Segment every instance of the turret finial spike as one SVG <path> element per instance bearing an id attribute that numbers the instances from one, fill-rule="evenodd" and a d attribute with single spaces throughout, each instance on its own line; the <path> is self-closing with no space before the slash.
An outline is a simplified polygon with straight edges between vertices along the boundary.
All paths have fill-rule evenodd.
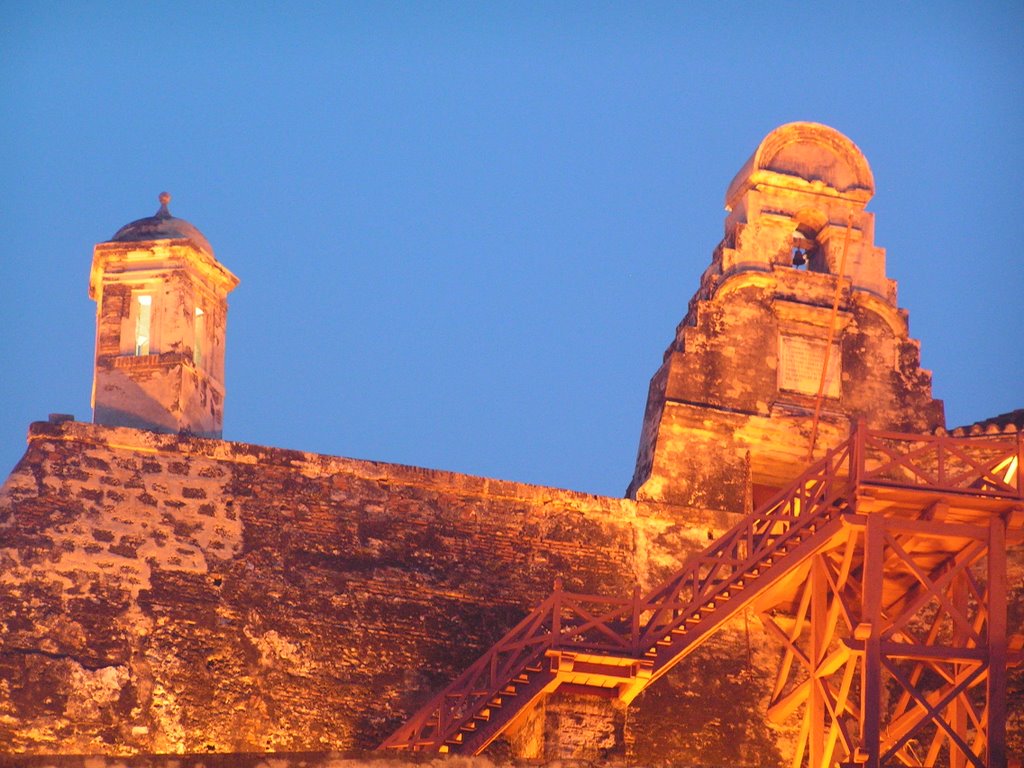
<path id="1" fill-rule="evenodd" d="M 161 205 L 156 215 L 160 217 L 170 217 L 168 205 L 171 199 L 171 195 L 165 191 L 159 194 L 158 199 Z"/>

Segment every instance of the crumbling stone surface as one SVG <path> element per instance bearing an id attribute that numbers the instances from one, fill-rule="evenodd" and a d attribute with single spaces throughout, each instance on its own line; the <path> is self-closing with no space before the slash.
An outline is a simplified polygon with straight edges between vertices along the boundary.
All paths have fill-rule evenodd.
<path id="1" fill-rule="evenodd" d="M 650 588 L 733 519 L 726 515 L 427 470 L 65 421 L 31 426 L 29 449 L 4 486 L 0 500 L 0 743 L 6 753 L 131 754 L 135 753 L 318 752 L 370 749 L 487 648 L 549 592 L 556 575 L 570 591 L 627 595 L 636 581 Z"/>
<path id="2" fill-rule="evenodd" d="M 789 339 L 805 339 L 796 331 L 815 322 L 828 323 L 835 277 L 782 269 L 775 275 L 733 276 L 729 290 L 699 303 L 691 324 L 683 326 L 660 371 L 652 379 L 637 470 L 630 492 L 635 497 L 734 511 L 749 509 L 751 484 L 780 487 L 807 466 L 816 396 L 783 388 L 780 383 L 780 347 Z M 861 420 L 874 429 L 929 433 L 943 425 L 942 404 L 931 397 L 930 374 L 920 368 L 918 345 L 906 335 L 906 323 L 894 309 L 881 313 L 875 298 L 853 293 L 844 304 L 844 328 L 834 347 L 842 379 L 837 385 L 839 397 L 825 399 L 818 424 L 817 454 L 847 438 L 851 423 Z M 799 310 L 791 307 L 793 296 L 800 297 Z M 822 327 L 816 335 L 824 340 L 828 331 Z M 895 331 L 890 323 L 894 317 L 900 321 Z"/>
<path id="3" fill-rule="evenodd" d="M 153 217 L 136 221 L 121 230 L 112 241 L 96 244 L 90 278 L 90 297 L 97 301 L 97 338 L 93 388 L 94 422 L 111 426 L 122 426 L 174 433 L 183 430 L 206 437 L 221 437 L 224 390 L 224 361 L 228 294 L 239 280 L 217 261 L 204 237 L 189 223 L 170 216 L 163 195 L 161 210 Z M 182 238 L 183 230 L 192 234 Z"/>
<path id="4" fill-rule="evenodd" d="M 516 765 L 512 761 L 485 756 L 472 757 L 431 755 L 425 754 L 400 756 L 371 752 L 330 752 L 312 753 L 241 754 L 161 755 L 141 755 L 120 757 L 68 755 L 50 756 L 0 756 L 0 767 L 5 768 L 418 768 L 493 768 Z M 559 761 L 558 768 L 595 768 L 594 763 L 579 761 Z M 609 768 L 615 768 L 623 763 L 610 762 L 605 764 Z"/>
<path id="5" fill-rule="evenodd" d="M 906 312 L 897 306 L 896 284 L 886 276 L 884 250 L 874 244 L 874 216 L 865 208 L 875 189 L 867 159 L 849 139 L 827 126 L 795 122 L 770 132 L 727 189 L 725 233 L 651 382 L 634 475 L 626 495 L 634 498 L 742 512 L 797 476 L 807 464 L 813 436 L 815 458 L 847 437 L 852 424 L 862 420 L 873 429 L 928 433 L 944 427 L 943 403 L 932 398 L 931 373 L 921 368 L 918 342 L 910 337 Z"/>
<path id="6" fill-rule="evenodd" d="M 604 698 L 591 695 L 576 695 L 560 690 L 548 698 L 545 709 L 546 720 L 545 729 L 546 734 L 544 758 L 548 762 L 567 759 L 603 762 L 625 756 L 625 741 L 623 735 L 626 717 L 626 707 L 617 703 L 611 698 Z"/>
<path id="7" fill-rule="evenodd" d="M 774 672 L 778 659 L 777 650 L 757 621 L 752 619 L 699 648 L 683 663 L 674 668 L 660 681 L 643 692 L 629 709 L 627 727 L 630 761 L 636 765 L 665 765 L 667 756 L 700 756 L 711 764 L 742 766 L 767 766 L 781 764 L 780 755 L 790 754 L 787 744 L 795 740 L 796 730 L 791 723 L 784 727 L 770 723 L 765 716 L 764 679 L 766 669 Z"/>

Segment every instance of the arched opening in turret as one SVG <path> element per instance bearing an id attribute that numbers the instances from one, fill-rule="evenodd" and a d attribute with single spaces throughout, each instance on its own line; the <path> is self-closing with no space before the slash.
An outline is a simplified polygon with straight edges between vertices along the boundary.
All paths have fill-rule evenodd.
<path id="1" fill-rule="evenodd" d="M 793 235 L 791 250 L 791 266 L 813 272 L 828 273 L 829 269 L 825 253 L 825 247 L 819 238 L 827 222 L 827 218 L 822 212 L 812 209 L 803 209 L 794 216 L 797 225 Z"/>

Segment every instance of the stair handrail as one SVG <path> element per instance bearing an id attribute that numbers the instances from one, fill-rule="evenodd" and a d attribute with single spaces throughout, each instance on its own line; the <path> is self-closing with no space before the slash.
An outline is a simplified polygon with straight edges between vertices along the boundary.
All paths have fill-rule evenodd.
<path id="1" fill-rule="evenodd" d="M 632 633 L 616 632 L 616 628 L 627 624 L 637 612 L 637 599 L 633 596 L 627 598 L 568 592 L 557 581 L 554 591 L 538 606 L 448 686 L 432 698 L 379 746 L 385 749 L 421 748 L 441 745 L 491 701 L 500 696 L 509 683 L 530 666 L 544 659 L 548 651 L 556 649 L 625 654 L 633 653 L 637 642 Z M 592 639 L 595 632 L 603 641 Z"/>
<path id="2" fill-rule="evenodd" d="M 1024 499 L 1024 480 L 1021 467 L 1024 456 L 1024 432 L 1013 435 L 954 437 L 949 435 L 909 434 L 863 429 L 864 452 L 872 459 L 863 463 L 862 482 L 873 485 L 921 488 L 949 493 Z"/>
<path id="3" fill-rule="evenodd" d="M 550 633 L 543 631 L 545 624 L 550 625 L 550 616 L 561 592 L 557 589 L 450 684 L 426 703 L 398 729 L 380 744 L 379 748 L 392 749 L 440 747 L 448 736 L 474 714 L 471 707 L 489 701 L 519 672 L 536 656 L 542 656 L 550 641 Z M 537 647 L 542 653 L 527 652 L 522 660 L 516 654 Z M 509 657 L 503 662 L 502 655 Z"/>
<path id="4" fill-rule="evenodd" d="M 383 742 L 379 748 L 392 749 L 440 747 L 519 674 L 553 650 L 577 650 L 637 656 L 653 644 L 653 638 L 682 623 L 692 610 L 679 613 L 675 604 L 685 579 L 699 579 L 699 569 L 709 563 L 716 565 L 723 559 L 720 555 L 736 542 L 746 543 L 751 552 L 739 562 L 745 564 L 761 551 L 756 544 L 770 534 L 774 523 L 780 520 L 779 510 L 791 510 L 795 505 L 808 504 L 822 493 L 819 484 L 833 477 L 850 455 L 850 441 L 826 452 L 825 456 L 801 474 L 790 488 L 779 493 L 760 509 L 745 518 L 701 552 L 690 557 L 676 575 L 644 598 L 619 598 L 562 591 L 559 585 L 544 601 L 441 692 L 430 699 L 411 718 Z M 786 540 L 796 530 L 809 524 L 809 517 L 796 514 L 788 516 L 801 524 L 789 527 L 778 541 Z M 582 607 L 586 602 L 608 605 L 610 612 L 596 615 Z M 683 618 L 667 627 L 658 620 L 667 610 Z M 604 644 L 585 638 L 595 628 L 605 640 Z M 704 594 L 698 589 L 693 592 L 695 600 Z M 647 622 L 640 619 L 649 614 Z"/>
<path id="5" fill-rule="evenodd" d="M 641 609 L 651 612 L 641 631 L 640 647 L 650 647 L 660 638 L 686 623 L 687 619 L 732 586 L 767 556 L 836 510 L 835 503 L 851 494 L 854 437 L 839 445 L 827 451 L 823 457 L 809 467 L 790 485 L 740 521 L 701 552 L 688 558 L 677 572 L 643 599 Z M 688 588 L 689 598 L 681 598 Z"/>

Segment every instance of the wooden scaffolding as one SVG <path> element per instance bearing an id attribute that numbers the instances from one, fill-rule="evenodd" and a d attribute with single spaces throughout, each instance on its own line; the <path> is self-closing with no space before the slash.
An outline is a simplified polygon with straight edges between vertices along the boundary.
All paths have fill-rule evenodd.
<path id="1" fill-rule="evenodd" d="M 1023 445 L 1021 435 L 967 438 L 877 432 L 858 425 L 849 439 L 812 465 L 790 486 L 686 562 L 674 576 L 649 594 L 614 597 L 568 593 L 559 587 L 490 650 L 381 744 L 381 749 L 479 753 L 499 736 L 522 721 L 544 696 L 561 688 L 613 697 L 626 704 L 742 611 L 755 611 L 783 648 L 767 715 L 780 723 L 798 716 L 801 724 L 792 766 L 901 766 L 1005 767 L 1007 668 L 1020 661 L 1022 636 L 1007 629 L 1007 548 L 1024 530 Z"/>

